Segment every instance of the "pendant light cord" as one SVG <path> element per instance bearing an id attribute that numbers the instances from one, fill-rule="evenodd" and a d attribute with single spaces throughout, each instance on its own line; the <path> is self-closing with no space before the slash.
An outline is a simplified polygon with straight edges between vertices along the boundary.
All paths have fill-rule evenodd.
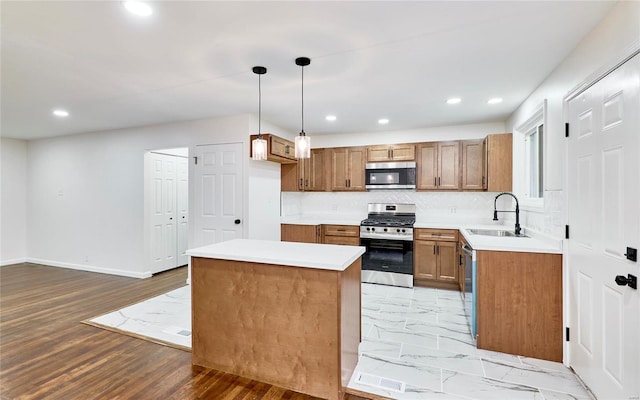
<path id="1" fill-rule="evenodd" d="M 259 79 L 259 124 L 258 135 L 258 139 L 262 139 L 261 132 L 261 76 L 260 74 L 258 75 Z"/>
<path id="2" fill-rule="evenodd" d="M 302 66 L 301 69 L 302 82 L 301 89 L 301 94 L 302 100 L 301 102 L 302 106 L 301 121 L 301 125 L 302 129 L 301 132 L 301 136 L 305 136 L 306 135 L 304 131 L 304 66 Z"/>

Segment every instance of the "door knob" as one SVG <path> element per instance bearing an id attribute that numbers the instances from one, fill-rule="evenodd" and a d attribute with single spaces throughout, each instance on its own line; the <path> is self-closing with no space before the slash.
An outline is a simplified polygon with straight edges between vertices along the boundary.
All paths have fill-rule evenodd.
<path id="1" fill-rule="evenodd" d="M 169 220 L 172 220 L 174 218 L 170 217 Z"/>
<path id="2" fill-rule="evenodd" d="M 637 277 L 631 274 L 628 274 L 627 278 L 622 275 L 618 275 L 615 277 L 615 281 L 617 285 L 622 286 L 628 285 L 630 287 L 634 289 L 637 289 Z"/>
<path id="3" fill-rule="evenodd" d="M 236 224 L 240 224 L 241 222 L 241 220 L 239 219 L 235 219 L 234 222 Z"/>

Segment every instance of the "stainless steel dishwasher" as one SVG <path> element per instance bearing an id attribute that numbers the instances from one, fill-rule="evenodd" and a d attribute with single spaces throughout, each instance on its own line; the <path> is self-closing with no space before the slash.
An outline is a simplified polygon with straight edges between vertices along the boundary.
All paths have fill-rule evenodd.
<path id="1" fill-rule="evenodd" d="M 464 306 L 466 318 L 473 337 L 475 340 L 477 331 L 476 320 L 476 267 L 477 269 L 476 260 L 476 251 L 466 242 L 461 249 L 465 257 L 465 287 Z"/>

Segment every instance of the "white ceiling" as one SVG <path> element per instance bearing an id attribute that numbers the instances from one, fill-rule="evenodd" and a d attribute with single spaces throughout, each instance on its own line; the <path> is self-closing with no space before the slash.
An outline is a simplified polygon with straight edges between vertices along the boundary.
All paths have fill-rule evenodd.
<path id="1" fill-rule="evenodd" d="M 372 2 L 198 2 L 172 1 L 151 3 L 155 13 L 145 19 L 128 13 L 119 1 L 2 2 L 1 17 L 1 122 L 2 136 L 27 139 L 245 113 L 257 113 L 257 76 L 251 72 L 252 66 L 261 65 L 269 69 L 262 79 L 263 119 L 296 133 L 300 128 L 300 69 L 293 61 L 298 56 L 311 57 L 311 65 L 305 68 L 305 130 L 309 135 L 393 130 L 505 120 L 613 6 L 614 2 L 586 1 L 465 2 L 447 1 L 413 2 L 388 1 Z M 66 119 L 55 118 L 50 112 L 60 106 L 72 114 Z M 505 102 L 493 106 L 486 103 L 490 97 L 503 97 Z M 453 96 L 463 98 L 459 105 L 446 105 L 446 99 Z M 376 123 L 384 116 L 392 121 L 384 127 Z M 337 122 L 325 122 L 326 114 L 337 115 Z"/>

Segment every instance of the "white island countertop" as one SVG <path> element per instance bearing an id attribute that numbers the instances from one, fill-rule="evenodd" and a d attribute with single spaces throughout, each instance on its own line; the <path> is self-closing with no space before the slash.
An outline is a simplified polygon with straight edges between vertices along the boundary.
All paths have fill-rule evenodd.
<path id="1" fill-rule="evenodd" d="M 343 271 L 361 256 L 365 252 L 365 248 L 360 246 L 354 246 L 319 244 L 243 239 L 236 239 L 187 250 L 186 254 L 193 257 L 197 257 L 268 264 L 339 271 Z"/>

